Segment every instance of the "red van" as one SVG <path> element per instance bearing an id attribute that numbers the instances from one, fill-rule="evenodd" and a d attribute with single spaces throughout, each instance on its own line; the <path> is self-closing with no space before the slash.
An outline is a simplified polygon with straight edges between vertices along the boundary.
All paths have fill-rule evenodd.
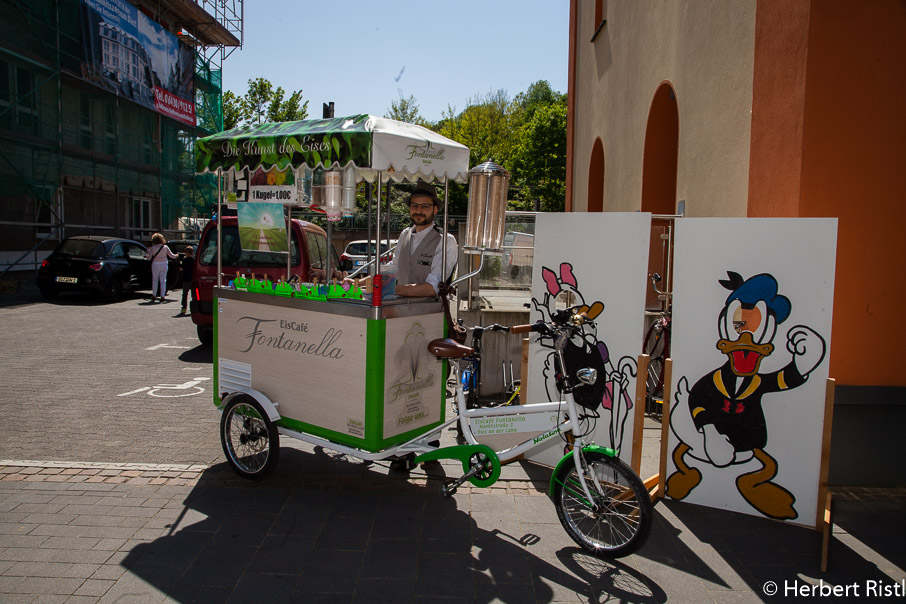
<path id="1" fill-rule="evenodd" d="M 190 305 L 192 322 L 196 325 L 198 337 L 202 344 L 209 345 L 213 342 L 213 288 L 217 282 L 217 224 L 213 219 L 206 226 L 201 236 L 196 253 L 192 286 L 195 298 Z M 317 225 L 294 218 L 291 222 L 290 276 L 297 276 L 303 282 L 311 282 L 315 277 L 323 282 L 326 270 L 328 249 L 333 255 L 332 262 L 334 278 L 342 278 L 344 268 L 335 249 L 328 243 L 325 231 Z M 241 248 L 237 218 L 233 216 L 223 216 L 221 225 L 223 246 L 222 260 L 223 284 L 228 284 L 238 271 L 247 276 L 254 273 L 257 278 L 267 275 L 272 281 L 287 277 L 286 254 L 267 251 L 246 250 Z"/>

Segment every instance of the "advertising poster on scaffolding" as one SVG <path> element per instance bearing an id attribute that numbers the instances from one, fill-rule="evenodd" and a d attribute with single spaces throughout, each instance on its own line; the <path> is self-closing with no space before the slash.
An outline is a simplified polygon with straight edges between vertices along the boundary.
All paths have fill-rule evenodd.
<path id="1" fill-rule="evenodd" d="M 757 218 L 686 218 L 675 222 L 674 287 L 671 350 L 673 365 L 670 392 L 670 426 L 666 480 L 667 498 L 811 526 L 815 526 L 833 309 L 837 219 Z"/>
<path id="2" fill-rule="evenodd" d="M 185 124 L 195 126 L 196 122 L 194 96 L 194 50 L 125 0 L 80 0 L 80 21 L 82 36 L 82 74 L 87 80 L 116 94 Z"/>
<path id="3" fill-rule="evenodd" d="M 574 307 L 594 321 L 595 325 L 584 325 L 581 334 L 570 343 L 567 355 L 582 366 L 597 369 L 597 383 L 576 389 L 576 401 L 590 410 L 582 427 L 588 431 L 586 441 L 617 450 L 622 459 L 629 463 L 632 450 L 637 361 L 642 344 L 647 265 L 651 219 L 650 213 L 567 213 L 563 214 L 539 214 L 536 222 L 530 322 L 548 318 L 558 310 Z M 530 339 L 528 403 L 562 400 L 555 382 L 553 341 L 533 335 Z M 551 465 L 559 461 L 569 443 L 554 435 L 550 443 L 529 456 L 532 460 Z"/>

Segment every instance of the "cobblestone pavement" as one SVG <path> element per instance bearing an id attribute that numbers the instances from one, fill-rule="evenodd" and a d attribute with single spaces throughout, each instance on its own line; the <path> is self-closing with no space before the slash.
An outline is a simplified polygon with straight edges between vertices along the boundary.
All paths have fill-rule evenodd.
<path id="1" fill-rule="evenodd" d="M 559 523 L 546 491 L 547 471 L 515 463 L 505 467 L 503 479 L 489 488 L 465 487 L 448 500 L 439 495 L 443 477 L 457 473 L 453 463 L 406 475 L 389 471 L 384 463 L 365 463 L 313 447 L 285 445 L 275 475 L 259 483 L 238 478 L 224 462 L 205 467 L 175 464 L 79 464 L 0 461 L 0 600 L 14 602 L 486 602 L 800 602 L 820 599 L 765 595 L 770 583 L 786 590 L 824 585 L 893 589 L 906 579 L 906 558 L 900 540 L 905 528 L 906 490 L 858 490 L 839 494 L 828 572 L 818 570 L 820 539 L 815 531 L 733 513 L 670 502 L 658 503 L 653 531 L 643 549 L 623 559 L 606 561 L 591 557 L 575 547 Z"/>
<path id="2" fill-rule="evenodd" d="M 113 304 L 98 304 L 88 295 L 63 294 L 51 301 L 35 300 L 27 304 L 0 306 L 0 324 L 7 336 L 0 350 L 5 386 L 0 396 L 0 410 L 8 420 L 0 423 L 0 458 L 108 462 L 209 464 L 220 457 L 217 429 L 219 417 L 212 404 L 211 389 L 212 367 L 210 349 L 200 348 L 190 317 L 179 315 L 179 301 L 172 294 L 170 303 L 150 305 L 150 295 L 138 294 Z"/>
<path id="3" fill-rule="evenodd" d="M 405 474 L 391 471 L 385 462 L 365 462 L 285 438 L 275 473 L 264 481 L 241 480 L 223 460 L 210 398 L 211 358 L 195 344 L 193 326 L 171 304 L 150 306 L 141 295 L 113 305 L 95 305 L 78 296 L 55 301 L 6 304 L 0 296 L 0 321 L 8 337 L 0 355 L 6 381 L 0 400 L 7 421 L 0 424 L 0 601 L 5 602 L 558 602 L 788 602 L 840 600 L 818 590 L 839 586 L 867 601 L 903 600 L 906 589 L 906 489 L 848 489 L 836 491 L 828 571 L 820 572 L 820 535 L 811 529 L 751 516 L 670 501 L 657 502 L 651 537 L 638 552 L 618 560 L 599 560 L 580 551 L 562 528 L 547 493 L 549 471 L 528 463 L 505 465 L 499 482 L 489 488 L 463 487 L 449 500 L 440 496 L 443 479 L 462 473 L 458 464 L 447 461 Z M 643 476 L 656 460 L 658 429 L 647 426 Z"/>

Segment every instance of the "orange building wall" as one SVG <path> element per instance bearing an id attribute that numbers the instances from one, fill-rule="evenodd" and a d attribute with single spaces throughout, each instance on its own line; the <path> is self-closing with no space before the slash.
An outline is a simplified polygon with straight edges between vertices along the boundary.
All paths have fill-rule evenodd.
<path id="1" fill-rule="evenodd" d="M 903 230 L 906 225 L 906 108 L 906 2 L 871 0 L 857 2 L 814 0 L 811 10 L 803 160 L 801 216 L 838 216 L 837 278 L 831 374 L 844 384 L 906 386 L 906 356 L 903 339 L 906 335 L 906 323 L 902 320 L 906 289 L 902 259 L 904 255 Z"/>
<path id="2" fill-rule="evenodd" d="M 883 0 L 848 1 L 840 0 L 759 0 L 757 12 L 749 205 L 749 216 L 838 217 L 838 246 L 830 375 L 845 385 L 906 386 L 906 352 L 902 341 L 906 335 L 906 322 L 902 319 L 906 290 L 902 260 L 904 255 L 903 230 L 906 224 L 906 51 L 902 40 L 906 27 L 906 3 Z"/>
<path id="3" fill-rule="evenodd" d="M 809 8 L 809 0 L 758 0 L 756 7 L 756 13 L 749 185 L 748 200 L 748 216 L 755 217 L 797 216 L 799 211 L 802 143 L 804 115 Z"/>

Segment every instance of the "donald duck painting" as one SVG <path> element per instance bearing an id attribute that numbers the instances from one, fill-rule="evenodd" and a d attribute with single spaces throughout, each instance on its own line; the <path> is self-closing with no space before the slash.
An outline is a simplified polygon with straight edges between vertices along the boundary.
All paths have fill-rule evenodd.
<path id="1" fill-rule="evenodd" d="M 762 361 L 776 352 L 774 342 L 778 326 L 788 319 L 792 310 L 791 300 L 778 293 L 778 282 L 772 274 L 762 273 L 744 279 L 740 274 L 728 271 L 728 278 L 718 282 L 730 292 L 718 316 L 718 339 L 715 346 L 726 358 L 723 364 L 699 378 L 689 390 L 686 376 L 679 380 L 671 417 L 671 427 L 680 440 L 673 451 L 672 458 L 676 471 L 667 478 L 667 496 L 679 500 L 684 499 L 703 479 L 696 462 L 722 468 L 755 460 L 758 467 L 735 477 L 736 488 L 746 502 L 764 515 L 774 519 L 789 520 L 797 518 L 794 494 L 772 481 L 778 473 L 778 461 L 766 451 L 769 438 L 762 400 L 766 394 L 783 392 L 801 386 L 825 358 L 827 346 L 824 338 L 811 328 L 803 325 L 792 326 L 786 333 L 785 347 L 791 358 L 780 370 L 760 373 Z"/>

